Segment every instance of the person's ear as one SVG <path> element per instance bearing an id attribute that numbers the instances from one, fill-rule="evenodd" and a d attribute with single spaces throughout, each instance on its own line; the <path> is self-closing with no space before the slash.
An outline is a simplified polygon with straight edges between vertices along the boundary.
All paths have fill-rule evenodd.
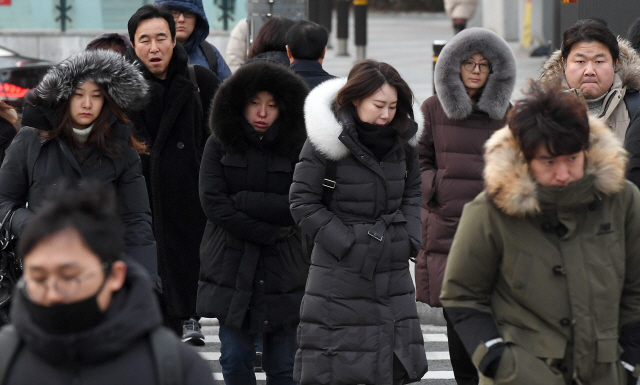
<path id="1" fill-rule="evenodd" d="M 127 267 L 124 261 L 116 261 L 112 264 L 110 273 L 105 284 L 105 285 L 111 292 L 115 292 L 120 290 L 124 284 L 126 276 L 127 271 Z"/>
<path id="2" fill-rule="evenodd" d="M 293 63 L 294 59 L 291 53 L 290 49 L 288 45 L 285 46 L 288 58 L 290 62 L 290 64 Z"/>

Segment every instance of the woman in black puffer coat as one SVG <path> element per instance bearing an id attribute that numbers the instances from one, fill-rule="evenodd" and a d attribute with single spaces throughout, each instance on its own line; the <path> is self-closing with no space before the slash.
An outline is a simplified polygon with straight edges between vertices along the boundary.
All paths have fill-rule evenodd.
<path id="1" fill-rule="evenodd" d="M 309 266 L 302 253 L 300 229 L 295 226 L 289 210 L 289 190 L 298 156 L 305 139 L 303 105 L 308 89 L 301 79 L 281 65 L 264 62 L 257 62 L 244 65 L 221 86 L 214 99 L 211 116 L 212 134 L 206 144 L 200 171 L 200 199 L 208 219 L 201 247 L 200 281 L 198 286 L 197 315 L 218 318 L 220 322 L 221 356 L 220 361 L 226 385 L 255 383 L 253 364 L 255 336 L 261 332 L 264 337 L 264 354 L 263 367 L 271 384 L 292 384 L 293 359 L 296 347 L 295 331 L 299 321 L 299 310 Z"/>
<path id="2" fill-rule="evenodd" d="M 308 137 L 295 170 L 290 196 L 292 216 L 314 240 L 309 276 L 302 305 L 295 375 L 299 384 L 359 384 L 394 385 L 420 381 L 427 370 L 427 361 L 415 301 L 415 291 L 409 268 L 409 259 L 415 257 L 420 249 L 421 204 L 420 177 L 416 147 L 423 119 L 419 111 L 412 111 L 412 92 L 394 68 L 387 64 L 367 60 L 354 65 L 347 79 L 329 80 L 316 87 L 305 102 L 305 118 Z M 332 194 L 327 194 L 325 185 L 334 187 Z M 335 177 L 329 172 L 335 165 Z"/>
<path id="3" fill-rule="evenodd" d="M 126 228 L 125 238 L 127 254 L 142 265 L 157 283 L 156 245 L 151 226 L 151 213 L 139 156 L 147 148 L 132 136 L 133 126 L 121 111 L 140 107 L 146 99 L 148 86 L 139 70 L 115 51 L 98 50 L 82 52 L 70 57 L 51 69 L 35 89 L 27 94 L 22 120 L 22 128 L 8 148 L 0 172 L 0 217 L 3 218 L 12 207 L 19 207 L 13 217 L 11 232 L 18 237 L 34 213 L 48 201 L 52 192 L 65 184 L 79 184 L 89 178 L 113 187 L 117 197 L 119 213 Z"/>

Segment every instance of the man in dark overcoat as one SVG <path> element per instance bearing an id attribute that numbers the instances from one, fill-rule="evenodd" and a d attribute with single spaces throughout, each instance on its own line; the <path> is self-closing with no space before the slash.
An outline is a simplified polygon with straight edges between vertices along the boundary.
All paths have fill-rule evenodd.
<path id="1" fill-rule="evenodd" d="M 153 227 L 158 249 L 158 270 L 163 284 L 162 305 L 166 324 L 184 337 L 182 341 L 200 345 L 204 344 L 204 339 L 195 316 L 195 311 L 199 265 L 199 247 L 206 221 L 198 197 L 198 177 L 203 148 L 209 133 L 207 118 L 210 103 L 219 84 L 218 78 L 209 70 L 200 66 L 189 67 L 187 53 L 181 45 L 176 43 L 176 30 L 173 15 L 166 9 L 158 6 L 144 5 L 129 20 L 128 29 L 132 47 L 126 53 L 132 61 L 139 63 L 151 86 L 151 101 L 143 110 L 128 115 L 135 125 L 137 136 L 149 145 L 149 154 L 142 157 L 142 166 L 147 185 L 153 217 Z"/>

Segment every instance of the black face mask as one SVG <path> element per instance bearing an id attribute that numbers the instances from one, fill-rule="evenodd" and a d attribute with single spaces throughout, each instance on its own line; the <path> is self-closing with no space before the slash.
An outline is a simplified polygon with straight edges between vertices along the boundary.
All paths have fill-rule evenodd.
<path id="1" fill-rule="evenodd" d="M 104 319 L 105 315 L 98 306 L 97 299 L 98 294 L 103 290 L 104 282 L 95 294 L 90 297 L 79 301 L 66 304 L 55 304 L 51 306 L 44 306 L 33 302 L 29 297 L 24 287 L 19 291 L 23 298 L 27 309 L 34 323 L 45 331 L 52 334 L 64 334 L 80 332 L 91 328 L 99 323 Z"/>

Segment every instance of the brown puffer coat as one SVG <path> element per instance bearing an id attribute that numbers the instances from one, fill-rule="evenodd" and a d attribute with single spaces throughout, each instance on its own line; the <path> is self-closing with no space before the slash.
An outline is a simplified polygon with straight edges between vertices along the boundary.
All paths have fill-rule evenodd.
<path id="1" fill-rule="evenodd" d="M 494 132 L 505 125 L 506 119 L 492 119 L 485 113 L 477 109 L 465 120 L 454 120 L 447 117 L 437 96 L 433 96 L 422 104 L 422 111 L 425 117 L 425 129 L 419 145 L 419 156 L 421 169 L 423 198 L 422 211 L 422 248 L 417 259 L 416 274 L 417 299 L 434 307 L 440 307 L 439 297 L 445 268 L 450 247 L 458 225 L 464 204 L 474 199 L 483 189 L 482 171 L 484 167 L 483 154 L 483 145 Z"/>
<path id="2" fill-rule="evenodd" d="M 439 299 L 448 253 L 459 222 L 464 204 L 474 199 L 483 189 L 483 146 L 493 133 L 506 124 L 506 113 L 510 107 L 509 99 L 514 86 L 515 72 L 515 60 L 509 46 L 493 32 L 480 28 L 470 28 L 456 35 L 443 50 L 436 65 L 435 80 L 437 93 L 422 104 L 422 112 L 425 118 L 424 130 L 419 143 L 419 153 L 422 181 L 422 248 L 417 258 L 415 270 L 417 300 L 428 304 L 433 307 L 441 307 Z M 492 64 L 492 71 L 475 105 L 466 92 L 460 76 L 460 63 L 479 51 Z"/>

